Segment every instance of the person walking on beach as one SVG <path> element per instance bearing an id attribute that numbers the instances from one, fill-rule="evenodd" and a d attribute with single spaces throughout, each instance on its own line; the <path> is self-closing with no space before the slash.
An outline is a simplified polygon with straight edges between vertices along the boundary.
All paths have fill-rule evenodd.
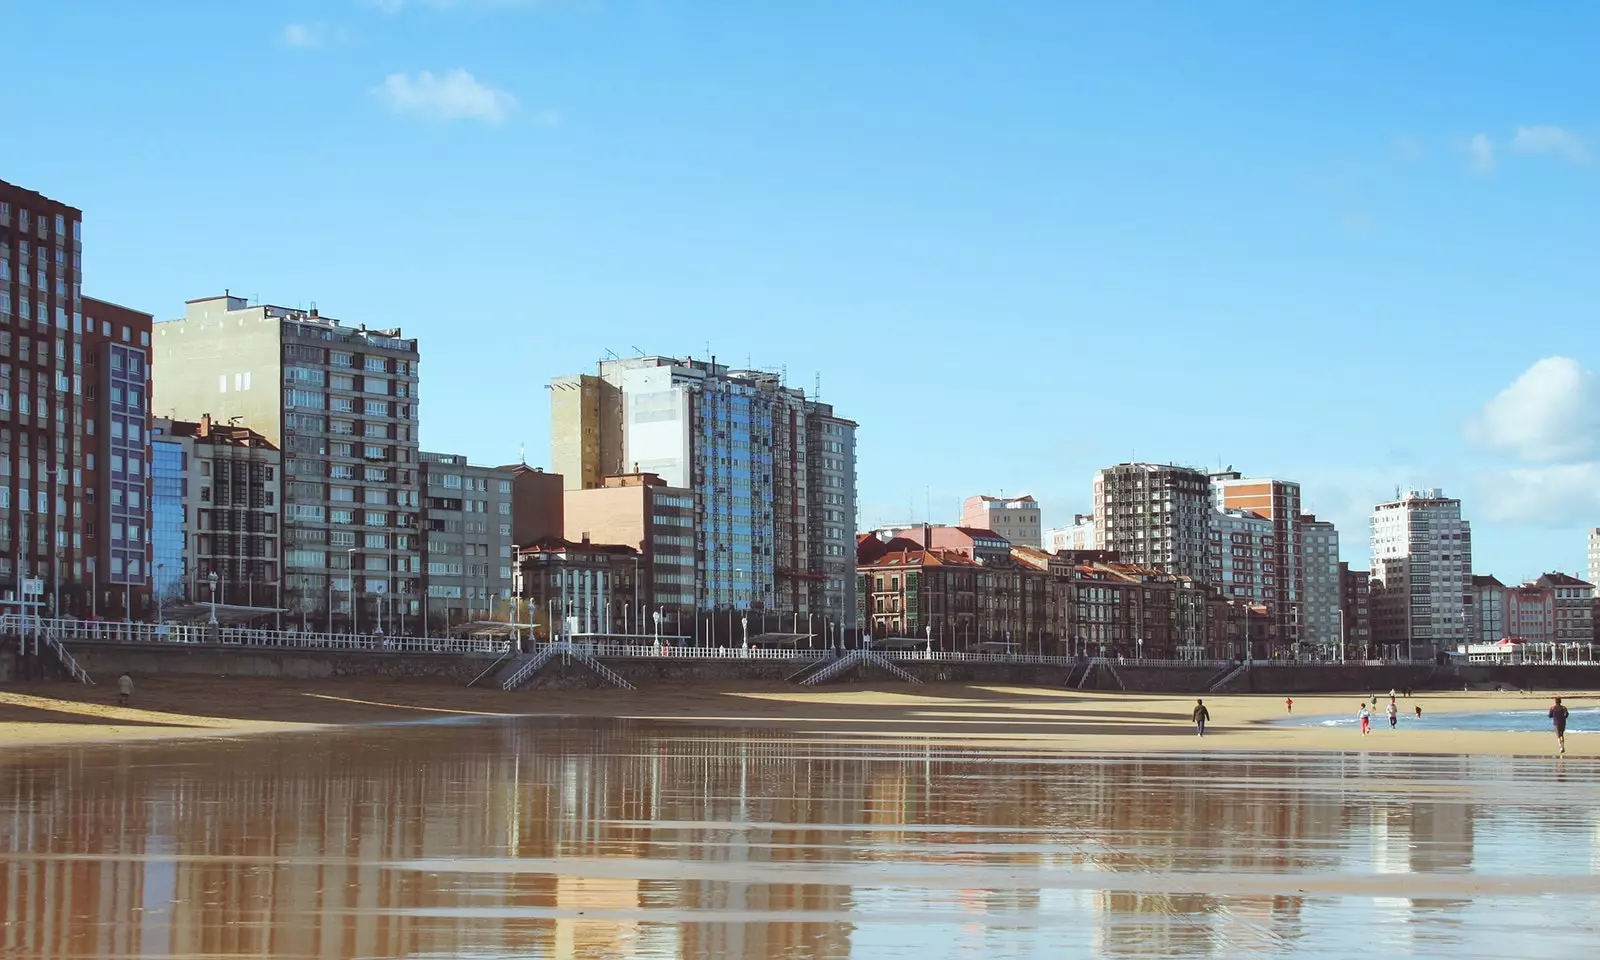
<path id="1" fill-rule="evenodd" d="M 1415 718 L 1419 721 L 1422 717 L 1422 708 L 1420 704 L 1416 704 L 1414 707 L 1415 713 Z"/>
<path id="2" fill-rule="evenodd" d="M 1392 698 L 1387 706 L 1387 714 L 1390 728 L 1394 730 L 1397 726 L 1398 713 L 1397 704 Z"/>
<path id="3" fill-rule="evenodd" d="M 1361 735 L 1366 736 L 1370 731 L 1370 712 L 1368 704 L 1364 702 L 1359 705 L 1358 716 L 1360 721 Z"/>
<path id="4" fill-rule="evenodd" d="M 1565 733 L 1569 712 L 1568 708 L 1563 705 L 1561 697 L 1554 697 L 1554 703 L 1547 715 L 1552 720 L 1558 740 L 1558 754 L 1565 754 Z"/>
<path id="5" fill-rule="evenodd" d="M 1292 697 L 1286 697 L 1285 701 L 1287 713 L 1292 714 L 1293 706 L 1294 700 L 1293 702 Z"/>
<path id="6" fill-rule="evenodd" d="M 119 703 L 126 706 L 130 701 L 134 686 L 134 682 L 125 671 L 118 679 L 117 683 L 118 687 Z"/>
<path id="7" fill-rule="evenodd" d="M 1197 698 L 1196 706 L 1192 712 L 1192 719 L 1195 725 L 1197 732 L 1197 736 L 1204 737 L 1206 725 L 1209 720 L 1209 712 L 1203 703 L 1203 699 Z"/>

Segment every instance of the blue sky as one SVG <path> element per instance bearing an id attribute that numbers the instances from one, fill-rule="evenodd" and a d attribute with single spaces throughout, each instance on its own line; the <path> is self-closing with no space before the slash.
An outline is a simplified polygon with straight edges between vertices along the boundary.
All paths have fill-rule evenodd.
<path id="1" fill-rule="evenodd" d="M 627 0 L 328 0 L 318 3 L 0 3 L 0 61 L 40 86 L 8 104 L 0 176 L 85 209 L 87 293 L 175 317 L 186 299 L 230 290 L 371 325 L 400 325 L 424 342 L 424 445 L 489 461 L 548 458 L 547 378 L 588 368 L 607 351 L 704 355 L 778 367 L 860 422 L 862 524 L 953 515 L 967 492 L 1034 492 L 1054 523 L 1089 507 L 1093 470 L 1133 456 L 1300 479 L 1308 506 L 1342 525 L 1345 557 L 1364 567 L 1367 507 L 1399 486 L 1436 484 L 1461 497 L 1477 532 L 1476 567 L 1510 580 L 1583 565 L 1583 527 L 1600 523 L 1600 393 L 1595 386 L 1600 190 L 1598 7 L 1472 3 L 1249 4 L 844 2 L 753 4 Z"/>

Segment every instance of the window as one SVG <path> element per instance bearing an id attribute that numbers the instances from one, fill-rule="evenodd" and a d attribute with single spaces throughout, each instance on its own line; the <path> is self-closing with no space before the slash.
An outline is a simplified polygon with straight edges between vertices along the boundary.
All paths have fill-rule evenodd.
<path id="1" fill-rule="evenodd" d="M 389 544 L 389 539 L 387 534 L 381 533 L 368 533 L 364 535 L 364 547 L 371 549 L 387 549 Z"/>
<path id="2" fill-rule="evenodd" d="M 389 405 L 387 401 L 367 399 L 364 403 L 363 408 L 365 415 L 385 417 L 389 416 Z"/>

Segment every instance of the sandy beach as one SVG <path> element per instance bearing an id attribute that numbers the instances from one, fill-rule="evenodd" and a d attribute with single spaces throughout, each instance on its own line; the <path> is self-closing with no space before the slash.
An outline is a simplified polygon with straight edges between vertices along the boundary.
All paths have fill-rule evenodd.
<path id="1" fill-rule="evenodd" d="M 508 692 L 395 681 L 306 681 L 181 678 L 142 678 L 128 707 L 119 705 L 115 685 L 38 684 L 0 688 L 0 746 L 305 731 L 335 726 L 439 720 L 455 717 L 581 716 L 777 726 L 833 742 L 910 741 L 1006 751 L 1357 750 L 1456 754 L 1543 755 L 1554 751 L 1550 733 L 1466 732 L 1430 729 L 1427 718 L 1438 714 L 1548 708 L 1549 693 L 1430 693 L 1400 700 L 1401 724 L 1392 732 L 1380 715 L 1366 739 L 1353 730 L 1279 725 L 1286 715 L 1283 697 L 1264 695 L 1207 697 L 1212 722 L 1205 739 L 1197 738 L 1189 721 L 1193 696 L 1086 692 L 1030 687 L 936 684 L 915 687 L 803 689 L 784 685 L 703 686 L 630 692 L 581 690 Z M 1294 716 L 1354 716 L 1361 693 L 1295 697 Z M 1594 755 L 1600 747 L 1582 735 L 1568 738 L 1568 756 Z M 1575 707 L 1589 702 L 1581 693 L 1566 702 Z M 1423 706 L 1424 720 L 1412 719 L 1415 704 Z"/>

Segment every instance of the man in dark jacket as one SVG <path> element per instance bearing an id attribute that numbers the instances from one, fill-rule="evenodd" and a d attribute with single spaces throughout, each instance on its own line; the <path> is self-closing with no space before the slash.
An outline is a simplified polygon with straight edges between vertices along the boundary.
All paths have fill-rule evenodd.
<path id="1" fill-rule="evenodd" d="M 1560 697 L 1554 697 L 1554 703 L 1547 715 L 1552 720 L 1558 740 L 1558 753 L 1565 754 L 1565 732 L 1569 713 L 1568 708 L 1564 706 Z"/>
<path id="2" fill-rule="evenodd" d="M 1195 725 L 1197 732 L 1197 736 L 1202 737 L 1205 735 L 1205 731 L 1206 725 L 1209 720 L 1209 713 L 1202 700 L 1197 697 L 1196 706 L 1192 712 L 1192 719 Z"/>

